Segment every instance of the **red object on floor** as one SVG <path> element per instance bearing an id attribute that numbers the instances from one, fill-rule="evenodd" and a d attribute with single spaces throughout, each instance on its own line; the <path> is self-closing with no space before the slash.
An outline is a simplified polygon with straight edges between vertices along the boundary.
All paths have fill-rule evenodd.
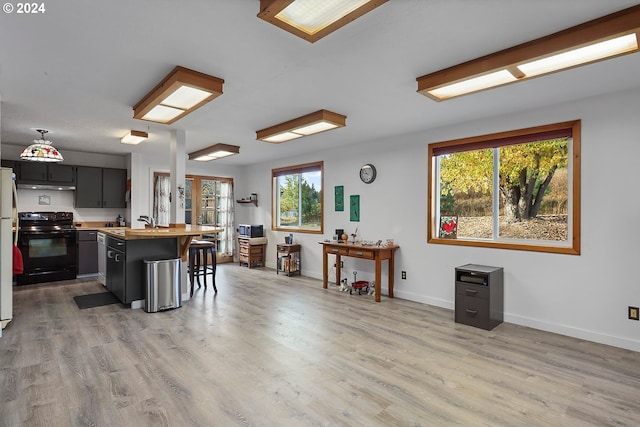
<path id="1" fill-rule="evenodd" d="M 369 286 L 369 282 L 367 281 L 357 281 L 351 283 L 351 287 L 355 289 L 361 289 L 365 288 Z"/>
<path id="2" fill-rule="evenodd" d="M 24 270 L 23 260 L 21 252 L 18 247 L 14 245 L 13 248 L 13 275 L 22 274 Z"/>

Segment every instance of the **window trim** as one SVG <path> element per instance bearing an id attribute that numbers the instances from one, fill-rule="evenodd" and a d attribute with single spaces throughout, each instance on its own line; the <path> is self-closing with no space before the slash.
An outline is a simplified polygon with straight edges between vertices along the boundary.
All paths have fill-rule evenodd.
<path id="1" fill-rule="evenodd" d="M 271 194 L 272 202 L 272 220 L 271 229 L 275 231 L 293 232 L 313 234 L 323 234 L 324 226 L 324 162 L 322 161 L 308 163 L 272 169 L 272 180 L 271 178 L 272 188 Z M 275 178 L 279 176 L 316 171 L 319 169 L 321 176 L 320 183 L 321 187 L 320 192 L 320 229 L 316 230 L 288 227 L 284 228 L 277 225 L 277 214 L 278 210 L 276 193 Z"/>
<path id="2" fill-rule="evenodd" d="M 460 246 L 482 247 L 552 253 L 579 255 L 581 246 L 580 234 L 581 178 L 581 120 L 570 121 L 516 130 L 446 141 L 428 144 L 428 184 L 427 207 L 427 243 Z M 528 244 L 520 240 L 513 242 L 481 240 L 447 239 L 437 237 L 436 186 L 438 181 L 434 175 L 437 171 L 436 162 L 437 153 L 452 152 L 464 146 L 475 148 L 491 145 L 491 141 L 503 140 L 507 139 L 514 141 L 524 136 L 536 134 L 555 133 L 569 128 L 572 133 L 572 146 L 569 160 L 572 170 L 572 188 L 570 212 L 571 218 L 571 245 L 562 246 L 547 244 Z"/>

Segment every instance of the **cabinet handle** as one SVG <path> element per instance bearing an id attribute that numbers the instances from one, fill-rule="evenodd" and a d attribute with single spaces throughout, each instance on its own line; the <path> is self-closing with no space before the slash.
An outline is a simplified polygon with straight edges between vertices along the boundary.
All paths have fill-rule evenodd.
<path id="1" fill-rule="evenodd" d="M 115 256 L 115 260 L 116 262 L 120 262 L 121 261 L 120 254 L 116 254 Z"/>
<path id="2" fill-rule="evenodd" d="M 478 291 L 474 289 L 465 289 L 465 293 L 468 295 L 476 295 Z"/>
<path id="3" fill-rule="evenodd" d="M 107 257 L 110 258 L 114 258 L 114 251 L 108 250 L 107 253 Z"/>
<path id="4" fill-rule="evenodd" d="M 467 309 L 466 308 L 466 313 L 473 316 L 477 315 L 477 310 Z"/>
<path id="5" fill-rule="evenodd" d="M 363 256 L 363 252 L 361 251 L 355 253 L 357 254 L 355 255 L 359 256 Z"/>

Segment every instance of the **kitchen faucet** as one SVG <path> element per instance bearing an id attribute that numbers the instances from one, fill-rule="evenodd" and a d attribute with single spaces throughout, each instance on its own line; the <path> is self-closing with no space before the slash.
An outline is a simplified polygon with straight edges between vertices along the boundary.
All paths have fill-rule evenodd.
<path id="1" fill-rule="evenodd" d="M 150 228 L 156 228 L 156 224 L 155 219 L 154 217 L 144 216 L 141 215 L 138 219 L 138 221 L 144 222 L 149 225 L 152 227 Z"/>

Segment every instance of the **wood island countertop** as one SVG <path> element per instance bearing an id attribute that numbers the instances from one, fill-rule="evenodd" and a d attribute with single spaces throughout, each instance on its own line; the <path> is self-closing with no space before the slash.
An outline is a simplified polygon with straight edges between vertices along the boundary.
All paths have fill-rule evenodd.
<path id="1" fill-rule="evenodd" d="M 104 227 L 96 229 L 100 232 L 110 236 L 125 240 L 153 239 L 156 238 L 178 238 L 180 255 L 183 260 L 186 260 L 190 243 L 194 237 L 204 234 L 220 233 L 224 230 L 218 227 L 195 225 L 188 225 L 176 227 L 140 228 L 120 227 Z"/>
<path id="2" fill-rule="evenodd" d="M 102 227 L 97 229 L 98 231 L 108 235 L 126 240 L 159 238 L 178 237 L 192 237 L 204 234 L 213 234 L 223 232 L 222 228 L 210 226 L 190 225 L 183 227 L 175 227 L 141 228 L 119 227 Z"/>

